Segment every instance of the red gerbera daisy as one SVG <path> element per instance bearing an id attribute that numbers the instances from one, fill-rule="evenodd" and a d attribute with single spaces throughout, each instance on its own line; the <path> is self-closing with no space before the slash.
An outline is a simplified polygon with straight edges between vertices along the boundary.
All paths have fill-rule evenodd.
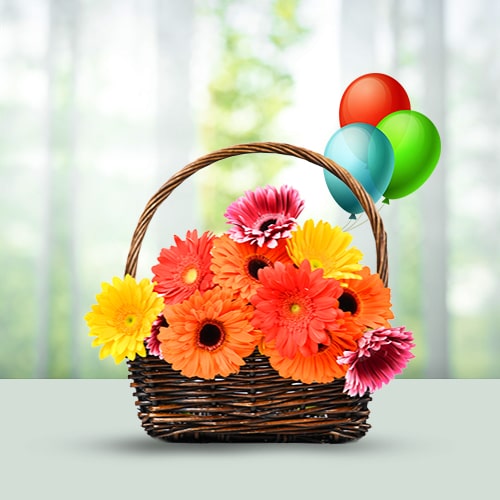
<path id="1" fill-rule="evenodd" d="M 257 188 L 254 192 L 247 191 L 244 196 L 238 199 L 231 204 L 224 215 L 232 226 L 227 233 L 237 242 L 248 242 L 256 244 L 261 247 L 266 245 L 270 248 L 276 248 L 278 239 L 291 237 L 291 230 L 296 226 L 296 219 L 303 209 L 304 201 L 300 199 L 298 191 L 288 186 L 282 186 L 279 190 L 271 186 Z"/>
<path id="2" fill-rule="evenodd" d="M 337 359 L 343 352 L 357 347 L 356 340 L 358 336 L 358 330 L 352 322 L 342 323 L 335 332 L 328 332 L 329 341 L 328 345 L 320 344 L 317 353 L 310 356 L 303 356 L 299 350 L 294 357 L 290 359 L 281 355 L 275 346 L 275 341 L 268 344 L 263 342 L 259 348 L 264 355 L 269 356 L 269 361 L 272 367 L 284 378 L 290 378 L 308 384 L 315 383 L 328 383 L 336 379 L 344 376 L 349 366 L 338 364 Z"/>
<path id="3" fill-rule="evenodd" d="M 184 241 L 175 234 L 174 238 L 176 244 L 167 249 L 163 247 L 158 258 L 158 264 L 152 268 L 154 275 L 155 291 L 164 297 L 165 304 L 175 304 L 181 302 L 189 297 L 197 290 L 204 291 L 213 287 L 213 274 L 210 269 L 211 259 L 210 253 L 214 236 L 212 232 L 205 232 L 199 237 L 196 229 L 187 233 Z"/>
<path id="4" fill-rule="evenodd" d="M 338 307 L 338 298 L 343 292 L 338 280 L 323 278 L 323 269 L 312 270 L 308 261 L 304 261 L 298 269 L 292 264 L 275 263 L 274 267 L 268 267 L 261 270 L 259 276 L 262 285 L 256 292 L 251 301 L 255 308 L 252 324 L 263 332 L 266 342 L 275 341 L 276 348 L 282 356 L 293 358 L 299 350 L 306 357 L 317 353 L 319 344 L 329 344 L 328 330 L 334 330 L 338 325 L 338 319 L 344 315 Z"/>

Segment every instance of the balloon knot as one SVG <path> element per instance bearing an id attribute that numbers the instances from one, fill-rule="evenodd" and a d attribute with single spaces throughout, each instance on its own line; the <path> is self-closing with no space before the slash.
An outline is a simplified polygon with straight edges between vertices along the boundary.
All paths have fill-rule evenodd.
<path id="1" fill-rule="evenodd" d="M 383 198 L 385 199 L 381 202 L 384 204 L 388 205 L 390 204 L 390 200 L 387 198 Z"/>
<path id="2" fill-rule="evenodd" d="M 356 215 L 353 213 L 352 213 L 349 218 L 351 220 L 356 220 Z"/>

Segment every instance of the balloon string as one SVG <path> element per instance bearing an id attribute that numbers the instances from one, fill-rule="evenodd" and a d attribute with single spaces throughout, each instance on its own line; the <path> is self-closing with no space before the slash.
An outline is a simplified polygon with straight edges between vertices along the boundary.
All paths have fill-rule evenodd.
<path id="1" fill-rule="evenodd" d="M 363 213 L 359 215 L 357 219 L 349 219 L 347 223 L 343 226 L 342 230 L 345 232 L 349 232 L 362 226 L 366 224 L 369 220 L 365 213 L 363 211 Z M 383 208 L 388 205 L 382 203 L 382 204 L 377 207 L 378 212 L 380 213 L 383 209 Z"/>
<path id="2" fill-rule="evenodd" d="M 356 219 L 348 219 L 347 223 L 342 227 L 343 231 L 348 232 L 363 224 L 363 222 L 364 214 L 360 214 Z"/>

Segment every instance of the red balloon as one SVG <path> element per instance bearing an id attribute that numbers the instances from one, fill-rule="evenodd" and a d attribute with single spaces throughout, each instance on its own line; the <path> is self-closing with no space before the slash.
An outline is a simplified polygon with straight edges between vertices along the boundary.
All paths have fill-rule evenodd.
<path id="1" fill-rule="evenodd" d="M 361 76 L 352 82 L 345 91 L 340 102 L 339 115 L 341 128 L 350 123 L 360 122 L 369 124 L 375 126 L 386 116 L 394 112 L 402 110 L 410 110 L 410 100 L 405 90 L 400 83 L 390 76 L 385 74 L 377 73 L 369 73 Z"/>

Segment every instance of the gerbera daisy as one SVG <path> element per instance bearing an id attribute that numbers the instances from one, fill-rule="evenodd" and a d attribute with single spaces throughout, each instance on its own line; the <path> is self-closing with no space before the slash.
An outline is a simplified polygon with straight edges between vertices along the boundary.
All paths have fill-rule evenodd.
<path id="1" fill-rule="evenodd" d="M 161 328 L 169 326 L 162 312 L 153 323 L 150 336 L 145 340 L 146 345 L 148 353 L 151 355 L 159 357 L 160 359 L 164 359 L 160 349 L 160 342 L 158 338 L 159 333 Z"/>
<path id="2" fill-rule="evenodd" d="M 219 375 L 224 377 L 237 372 L 244 363 L 244 358 L 252 353 L 260 337 L 250 323 L 252 308 L 240 299 L 236 299 L 227 291 L 216 287 L 203 293 L 196 291 L 191 297 L 179 304 L 165 306 L 164 314 L 170 327 L 162 328 L 158 337 L 161 343 L 160 347 L 165 360 L 172 364 L 173 370 L 178 370 L 187 377 L 200 377 L 206 379 L 212 379 Z"/>
<path id="3" fill-rule="evenodd" d="M 371 274 L 369 268 L 365 266 L 362 270 L 357 273 L 361 279 L 351 279 L 342 281 L 344 287 L 342 295 L 339 298 L 339 308 L 350 315 L 353 321 L 361 327 L 372 329 L 390 326 L 388 320 L 394 318 L 391 308 L 390 295 L 390 289 L 385 287 L 378 274 Z"/>
<path id="4" fill-rule="evenodd" d="M 210 269 L 211 257 L 210 253 L 214 236 L 211 232 L 205 232 L 199 237 L 196 229 L 187 233 L 184 241 L 175 234 L 174 238 L 176 244 L 167 249 L 163 247 L 158 258 L 159 263 L 152 268 L 154 274 L 155 288 L 156 292 L 163 295 L 165 304 L 173 304 L 178 303 L 186 299 L 196 290 L 205 291 L 213 286 L 213 275 Z"/>
<path id="5" fill-rule="evenodd" d="M 248 242 L 262 247 L 266 245 L 270 248 L 275 248 L 279 238 L 289 238 L 291 230 L 295 227 L 296 219 L 303 210 L 304 201 L 300 199 L 298 191 L 288 186 L 282 186 L 279 190 L 271 185 L 264 188 L 260 187 L 253 191 L 247 191 L 244 196 L 239 198 L 230 205 L 224 215 L 232 226 L 227 232 L 236 242 Z"/>
<path id="6" fill-rule="evenodd" d="M 92 306 L 92 311 L 86 314 L 85 319 L 90 329 L 89 335 L 97 337 L 93 340 L 92 346 L 102 345 L 100 359 L 111 354 L 118 365 L 125 357 L 134 360 L 137 355 L 146 356 L 144 340 L 150 333 L 152 324 L 163 307 L 163 301 L 153 290 L 153 285 L 148 279 L 144 279 L 138 283 L 130 275 L 126 275 L 124 279 L 113 277 L 112 284 L 102 283 L 102 292 L 96 296 L 97 304 Z"/>
<path id="7" fill-rule="evenodd" d="M 337 359 L 338 363 L 348 365 L 344 390 L 351 396 L 362 395 L 369 391 L 374 392 L 404 370 L 407 364 L 414 356 L 409 350 L 414 347 L 412 334 L 403 327 L 395 328 L 382 328 L 366 331 L 358 341 L 358 350 L 347 350 Z"/>
<path id="8" fill-rule="evenodd" d="M 258 274 L 260 269 L 273 265 L 278 261 L 286 263 L 290 261 L 283 242 L 279 242 L 277 247 L 272 249 L 249 243 L 237 243 L 227 235 L 223 235 L 215 239 L 212 251 L 212 262 L 211 269 L 214 274 L 213 282 L 223 287 L 227 288 L 240 295 L 242 299 L 249 300 L 260 284 Z"/>
<path id="9" fill-rule="evenodd" d="M 324 278 L 334 278 L 338 280 L 347 279 L 360 279 L 359 275 L 354 274 L 363 267 L 358 263 L 364 255 L 356 247 L 347 248 L 352 240 L 352 235 L 342 231 L 339 226 L 332 227 L 328 222 L 320 221 L 315 225 L 313 220 L 309 219 L 304 223 L 303 227 L 298 227 L 287 242 L 287 250 L 293 262 L 298 265 L 305 260 L 309 260 L 312 269 L 324 269 Z"/>
<path id="10" fill-rule="evenodd" d="M 263 342 L 260 348 L 263 354 L 269 356 L 269 361 L 272 367 L 284 378 L 290 378 L 308 384 L 315 383 L 328 383 L 336 379 L 344 376 L 348 367 L 337 363 L 337 359 L 345 350 L 356 349 L 356 334 L 357 330 L 353 328 L 353 323 L 345 323 L 333 332 L 328 332 L 329 341 L 328 345 L 320 344 L 317 353 L 310 356 L 304 356 L 299 350 L 292 359 L 282 356 L 275 346 L 275 341 L 268 344 Z"/>
<path id="11" fill-rule="evenodd" d="M 293 358 L 299 350 L 305 357 L 317 353 L 320 344 L 326 344 L 330 341 L 326 330 L 334 330 L 338 323 L 338 319 L 344 315 L 338 307 L 338 298 L 343 292 L 337 280 L 323 279 L 323 271 L 319 269 L 312 271 L 308 261 L 304 261 L 298 268 L 291 264 L 275 263 L 274 267 L 268 267 L 261 270 L 259 276 L 262 286 L 258 288 L 251 301 L 255 308 L 252 324 L 263 332 L 266 342 L 275 341 L 278 352 L 283 356 Z"/>

